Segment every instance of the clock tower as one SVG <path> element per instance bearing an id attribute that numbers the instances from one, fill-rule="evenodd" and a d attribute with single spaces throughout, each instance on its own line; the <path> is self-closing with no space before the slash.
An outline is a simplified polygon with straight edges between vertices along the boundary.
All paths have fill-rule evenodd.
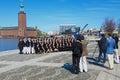
<path id="1" fill-rule="evenodd" d="M 26 36 L 26 13 L 24 11 L 24 6 L 21 0 L 20 2 L 20 12 L 18 14 L 18 35 L 19 37 L 23 37 Z"/>

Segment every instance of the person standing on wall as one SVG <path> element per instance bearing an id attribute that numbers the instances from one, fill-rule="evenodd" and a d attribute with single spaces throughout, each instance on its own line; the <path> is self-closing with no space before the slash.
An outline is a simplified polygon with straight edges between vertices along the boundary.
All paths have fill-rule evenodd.
<path id="1" fill-rule="evenodd" d="M 113 39 L 111 34 L 108 34 L 108 36 L 106 44 L 107 48 L 106 53 L 107 54 L 109 67 L 106 69 L 110 70 L 113 70 L 114 66 L 114 62 L 113 57 L 114 52 L 115 40 Z"/>
<path id="2" fill-rule="evenodd" d="M 72 57 L 73 63 L 74 73 L 77 74 L 79 73 L 79 66 L 80 58 L 82 54 L 82 44 L 79 42 L 81 41 L 80 38 L 76 38 L 74 42 L 72 44 Z"/>

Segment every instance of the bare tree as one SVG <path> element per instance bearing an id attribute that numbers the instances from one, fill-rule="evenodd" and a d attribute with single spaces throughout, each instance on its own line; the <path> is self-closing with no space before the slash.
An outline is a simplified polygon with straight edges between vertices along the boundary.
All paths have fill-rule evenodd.
<path id="1" fill-rule="evenodd" d="M 113 19 L 105 18 L 105 22 L 103 23 L 102 28 L 106 31 L 104 32 L 111 33 L 115 30 L 115 23 Z"/>

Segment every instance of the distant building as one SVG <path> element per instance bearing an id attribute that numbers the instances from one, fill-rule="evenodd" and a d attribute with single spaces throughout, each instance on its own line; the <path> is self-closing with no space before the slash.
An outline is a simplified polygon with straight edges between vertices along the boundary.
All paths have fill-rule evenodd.
<path id="1" fill-rule="evenodd" d="M 72 34 L 80 31 L 80 27 L 76 27 L 76 25 L 74 24 L 61 24 L 60 27 L 60 34 Z"/>
<path id="2" fill-rule="evenodd" d="M 50 31 L 46 34 L 51 35 L 59 35 L 59 31 Z"/>
<path id="3" fill-rule="evenodd" d="M 90 29 L 88 30 L 87 31 L 88 36 L 89 35 L 93 35 L 98 36 L 100 34 L 100 30 L 96 29 Z"/>
<path id="4" fill-rule="evenodd" d="M 18 26 L 2 27 L 0 27 L 0 36 L 5 37 L 19 37 L 32 36 L 37 36 L 37 28 L 29 27 L 27 27 L 26 22 L 26 13 L 24 11 L 24 7 L 21 1 L 20 8 L 20 12 L 18 14 Z"/>

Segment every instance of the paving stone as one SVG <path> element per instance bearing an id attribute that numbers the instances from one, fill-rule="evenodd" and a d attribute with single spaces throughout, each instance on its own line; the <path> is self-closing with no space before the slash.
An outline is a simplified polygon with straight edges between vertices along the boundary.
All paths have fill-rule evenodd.
<path id="1" fill-rule="evenodd" d="M 0 80 L 26 80 L 24 79 L 29 80 L 88 80 L 86 79 L 90 80 L 88 79 L 91 78 L 92 75 L 92 80 L 95 80 L 97 76 L 100 72 L 99 70 L 89 70 L 89 72 L 87 73 L 73 74 L 69 71 L 63 68 L 46 67 L 30 66 L 23 66 L 25 67 L 21 67 L 21 68 L 8 71 L 1 74 L 0 75 Z"/>
<path id="2" fill-rule="evenodd" d="M 0 68 L 7 66 L 8 65 L 0 64 Z"/>
<path id="3" fill-rule="evenodd" d="M 72 52 L 70 51 L 59 52 L 44 54 L 34 54 L 22 55 L 18 54 L 18 50 L 14 50 L 10 51 L 0 52 L 0 80 L 108 80 L 107 76 L 108 78 L 109 76 L 109 80 L 111 79 L 111 80 L 115 79 L 116 80 L 120 80 L 120 74 L 119 76 L 120 71 L 119 66 L 120 68 L 120 64 L 115 64 L 115 69 L 111 71 L 105 69 L 108 65 L 108 63 L 103 64 L 99 64 L 96 62 L 99 52 L 98 48 L 96 51 L 95 50 L 97 44 L 96 42 L 89 42 L 88 46 L 87 47 L 89 53 L 87 57 L 88 65 L 88 71 L 86 74 L 85 72 L 77 74 L 73 74 L 72 71 L 73 71 L 72 66 Z M 95 51 L 95 55 L 93 52 Z M 104 78 L 102 77 L 103 75 L 104 77 Z"/>
<path id="4" fill-rule="evenodd" d="M 35 58 L 40 57 L 44 55 L 47 55 L 45 54 L 13 54 L 11 55 L 1 56 L 0 59 L 0 61 L 24 61 L 29 60 Z"/>

